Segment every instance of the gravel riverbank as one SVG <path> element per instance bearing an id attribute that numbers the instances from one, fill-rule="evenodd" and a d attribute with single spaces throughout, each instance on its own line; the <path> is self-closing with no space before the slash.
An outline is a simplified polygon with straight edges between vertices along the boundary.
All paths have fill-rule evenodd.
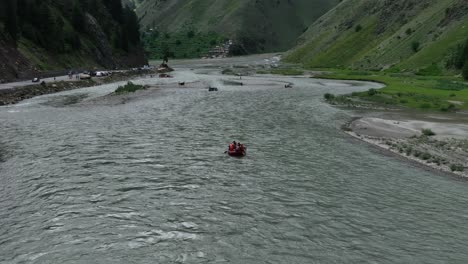
<path id="1" fill-rule="evenodd" d="M 366 142 L 397 154 L 408 159 L 425 165 L 437 170 L 453 173 L 459 176 L 468 177 L 468 124 L 437 122 L 433 122 L 421 120 L 407 120 L 403 119 L 395 120 L 371 117 L 362 117 L 354 120 L 343 127 L 346 133 L 354 137 Z M 435 134 L 431 136 L 422 133 L 423 129 L 427 129 L 427 131 L 431 131 Z"/>
<path id="2" fill-rule="evenodd" d="M 42 82 L 37 84 L 28 85 L 20 87 L 14 87 L 7 89 L 0 89 L 0 105 L 6 105 L 15 104 L 23 100 L 42 95 L 60 92 L 70 90 L 98 85 L 126 80 L 132 77 L 151 74 L 149 71 L 129 71 L 125 72 L 115 72 L 110 76 L 98 78 L 93 78 L 89 80 L 77 80 L 73 79 L 67 80 Z"/>

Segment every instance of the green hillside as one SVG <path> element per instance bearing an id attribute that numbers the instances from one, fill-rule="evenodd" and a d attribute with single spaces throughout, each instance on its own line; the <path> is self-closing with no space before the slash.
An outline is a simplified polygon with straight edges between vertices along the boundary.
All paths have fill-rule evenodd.
<path id="1" fill-rule="evenodd" d="M 283 51 L 292 47 L 297 39 L 307 28 L 314 21 L 337 4 L 340 0 L 255 0 L 175 0 L 171 1 L 157 0 L 145 0 L 137 7 L 137 13 L 139 17 L 142 31 L 146 33 L 145 47 L 155 57 L 163 45 L 169 45 L 169 49 L 176 48 L 174 44 L 181 42 L 190 42 L 191 38 L 183 38 L 187 33 L 192 31 L 198 36 L 197 41 L 202 42 L 198 50 L 203 50 L 206 44 L 212 43 L 213 38 L 206 35 L 217 35 L 216 39 L 233 39 L 235 46 L 234 50 L 237 54 L 279 51 Z M 178 40 L 163 41 L 166 34 L 180 36 Z M 189 51 L 187 56 L 193 56 L 193 53 Z M 174 52 L 179 54 L 184 52 Z"/>
<path id="2" fill-rule="evenodd" d="M 121 0 L 95 0 L 91 1 L 71 0 L 1 0 L 0 5 L 0 79 L 9 79 L 27 77 L 39 71 L 63 70 L 74 68 L 84 68 L 99 67 L 110 68 L 144 64 L 146 60 L 140 42 L 138 18 L 132 9 L 122 5 Z"/>
<path id="3" fill-rule="evenodd" d="M 460 65 L 453 64 L 454 56 L 461 56 L 461 49 L 468 37 L 468 4 L 466 0 L 345 0 L 316 21 L 300 38 L 297 46 L 285 56 L 285 61 L 291 62 L 302 63 L 309 68 L 346 68 L 356 70 L 385 70 L 391 72 L 411 72 L 423 75 L 438 75 L 446 73 L 459 73 Z"/>

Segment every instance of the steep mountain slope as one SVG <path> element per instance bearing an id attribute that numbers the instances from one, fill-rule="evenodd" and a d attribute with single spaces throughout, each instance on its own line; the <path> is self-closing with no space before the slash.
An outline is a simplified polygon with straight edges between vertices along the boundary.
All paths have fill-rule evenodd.
<path id="1" fill-rule="evenodd" d="M 140 43 L 139 26 L 136 14 L 129 8 L 123 7 L 120 0 L 96 0 L 90 1 L 68 0 L 5 0 L 0 2 L 0 79 L 8 80 L 16 78 L 26 78 L 39 71 L 62 70 L 73 68 L 102 67 L 109 68 L 144 64 L 146 60 Z"/>
<path id="2" fill-rule="evenodd" d="M 292 47 L 296 40 L 312 22 L 338 3 L 338 0 L 221 0 L 146 0 L 136 9 L 143 30 L 147 32 L 152 29 L 164 33 L 172 33 L 193 31 L 205 33 L 214 32 L 223 38 L 233 39 L 238 46 L 237 48 L 240 53 L 248 53 L 285 50 Z"/>
<path id="3" fill-rule="evenodd" d="M 291 62 L 300 62 L 309 67 L 343 67 L 355 69 L 370 69 L 377 70 L 388 69 L 392 71 L 431 71 L 436 74 L 449 68 L 452 55 L 459 52 L 461 46 L 468 37 L 468 0 L 345 0 L 319 19 L 300 37 L 298 46 L 288 53 L 285 60 Z"/>

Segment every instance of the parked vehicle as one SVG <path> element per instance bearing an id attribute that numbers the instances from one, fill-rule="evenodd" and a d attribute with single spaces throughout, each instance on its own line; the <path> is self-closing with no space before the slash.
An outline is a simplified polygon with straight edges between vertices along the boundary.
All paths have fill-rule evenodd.
<path id="1" fill-rule="evenodd" d="M 35 83 L 40 82 L 40 78 L 36 77 L 32 79 L 32 83 L 33 81 Z"/>
<path id="2" fill-rule="evenodd" d="M 82 80 L 91 79 L 91 75 L 86 73 L 81 73 L 79 76 L 80 79 Z"/>

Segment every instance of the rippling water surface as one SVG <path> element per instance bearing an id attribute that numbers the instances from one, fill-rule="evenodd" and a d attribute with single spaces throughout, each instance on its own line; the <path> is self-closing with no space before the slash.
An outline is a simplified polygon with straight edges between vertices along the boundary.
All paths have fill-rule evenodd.
<path id="1" fill-rule="evenodd" d="M 323 103 L 322 94 L 329 90 L 335 93 L 367 89 L 371 86 L 303 79 L 266 76 L 244 79 L 266 83 L 261 85 L 223 87 L 215 94 L 196 88 L 164 88 L 137 100 L 113 105 L 100 103 L 99 97 L 115 89 L 115 84 L 34 98 L 14 106 L 0 108 L 0 158 L 0 263 L 367 263 L 468 263 L 468 186 L 466 182 L 420 169 L 394 158 L 382 155 L 369 146 L 350 139 L 338 129 L 350 116 Z M 248 156 L 243 159 L 231 158 L 223 154 L 229 140 L 239 140 L 248 146 Z M 175 74 L 180 79 L 214 82 L 227 77 L 198 74 L 188 69 Z M 288 80 L 296 84 L 293 90 L 270 84 Z M 173 82 L 179 79 L 165 81 L 146 79 L 137 81 L 143 83 Z M 73 104 L 85 98 L 91 103 Z"/>

